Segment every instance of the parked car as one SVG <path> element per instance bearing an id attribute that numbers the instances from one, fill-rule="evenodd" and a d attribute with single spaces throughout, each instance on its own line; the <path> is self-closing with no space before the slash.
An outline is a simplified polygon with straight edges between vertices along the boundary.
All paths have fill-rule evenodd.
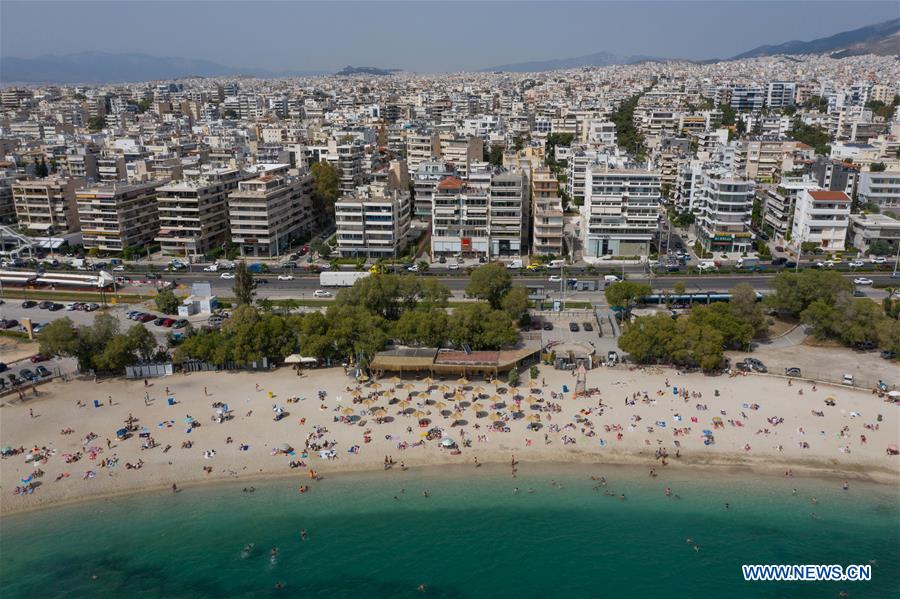
<path id="1" fill-rule="evenodd" d="M 51 372 L 47 368 L 42 365 L 36 366 L 35 372 L 39 377 L 44 378 L 51 376 Z"/>
<path id="2" fill-rule="evenodd" d="M 173 327 L 171 326 L 175 323 L 175 319 L 169 318 L 165 318 L 162 323 L 161 326 L 168 328 Z"/>
<path id="3" fill-rule="evenodd" d="M 113 267 L 112 271 L 115 272 L 121 272 L 125 271 L 125 266 L 123 265 L 118 265 L 114 267 Z"/>
<path id="4" fill-rule="evenodd" d="M 584 331 L 591 332 L 593 331 L 593 327 L 591 323 L 589 322 L 585 322 L 581 324 Z"/>
<path id="5" fill-rule="evenodd" d="M 37 363 L 45 361 L 49 359 L 48 357 L 41 354 L 36 354 L 30 357 L 30 361 L 33 363 Z"/>
<path id="6" fill-rule="evenodd" d="M 735 366 L 738 371 L 743 372 L 749 372 L 753 371 L 751 365 L 744 361 L 740 361 L 742 362 L 738 362 Z"/>
<path id="7" fill-rule="evenodd" d="M 1 362 L 0 363 L 0 372 L 3 372 L 7 370 L 8 368 L 8 367 L 5 363 Z"/>
<path id="8" fill-rule="evenodd" d="M 549 282 L 553 283 L 557 283 L 561 282 L 562 278 L 558 275 L 551 275 L 548 279 Z"/>
<path id="9" fill-rule="evenodd" d="M 801 377 L 801 369 L 797 367 L 790 367 L 785 370 L 785 375 L 791 377 Z"/>
<path id="10" fill-rule="evenodd" d="M 552 322 L 548 321 L 545 321 L 542 327 L 544 331 L 549 331 L 553 330 L 553 326 Z"/>
<path id="11" fill-rule="evenodd" d="M 888 263 L 886 257 L 882 256 L 878 256 L 871 259 L 871 263 L 874 264 L 879 265 Z"/>
<path id="12" fill-rule="evenodd" d="M 146 323 L 154 320 L 157 318 L 153 314 L 145 313 L 136 319 L 142 323 Z"/>
<path id="13" fill-rule="evenodd" d="M 572 332 L 577 332 L 580 330 L 578 324 L 573 322 L 570 322 L 568 326 L 569 326 L 569 330 Z"/>
<path id="14" fill-rule="evenodd" d="M 869 278 L 863 277 L 858 277 L 854 279 L 854 284 L 859 285 L 871 285 L 873 284 L 873 280 Z"/>
<path id="15" fill-rule="evenodd" d="M 762 373 L 767 373 L 768 371 L 766 367 L 763 362 L 755 358 L 745 358 L 744 362 L 754 371 Z"/>
<path id="16" fill-rule="evenodd" d="M 332 293 L 326 290 L 318 289 L 313 292 L 314 297 L 321 298 L 331 297 Z"/>
<path id="17" fill-rule="evenodd" d="M 797 265 L 796 261 L 788 261 L 783 264 L 784 268 L 788 269 L 789 268 L 795 268 Z"/>
<path id="18" fill-rule="evenodd" d="M 881 358 L 889 360 L 894 359 L 896 355 L 895 352 L 889 350 L 885 350 L 881 352 Z"/>
<path id="19" fill-rule="evenodd" d="M 44 300 L 46 301 L 42 301 L 37 305 L 39 309 L 45 310 L 51 308 L 52 305 L 53 307 L 53 302 Z"/>
<path id="20" fill-rule="evenodd" d="M 222 272 L 220 276 L 221 279 L 226 279 L 230 280 L 235 278 L 235 274 L 234 274 L 230 272 Z"/>
<path id="21" fill-rule="evenodd" d="M 36 376 L 34 372 L 27 368 L 20 370 L 18 374 L 21 378 L 26 380 L 31 381 L 35 380 Z"/>
<path id="22" fill-rule="evenodd" d="M 11 329 L 19 326 L 19 322 L 14 319 L 0 319 L 0 329 Z"/>
<path id="23" fill-rule="evenodd" d="M 459 264 L 455 263 L 451 263 L 448 265 L 448 269 L 451 270 L 458 270 L 459 268 Z"/>
<path id="24" fill-rule="evenodd" d="M 286 275 L 282 274 L 277 276 L 278 281 L 291 281 L 295 278 L 291 275 Z"/>
<path id="25" fill-rule="evenodd" d="M 182 328 L 186 327 L 189 323 L 186 319 L 178 319 L 173 323 L 172 328 Z"/>
<path id="26" fill-rule="evenodd" d="M 99 304 L 91 302 L 92 303 L 89 303 L 85 304 L 84 310 L 90 312 L 98 310 L 100 308 Z"/>
<path id="27" fill-rule="evenodd" d="M 854 384 L 854 376 L 851 374 L 846 374 L 846 372 L 843 376 L 842 380 L 843 384 L 853 386 Z"/>
<path id="28" fill-rule="evenodd" d="M 152 324 L 155 326 L 162 326 L 163 323 L 166 319 L 164 317 L 160 317 L 153 320 Z"/>
<path id="29" fill-rule="evenodd" d="M 864 266 L 864 262 L 860 260 L 854 260 L 848 262 L 848 266 L 852 268 L 857 268 L 862 267 Z"/>
<path id="30" fill-rule="evenodd" d="M 66 307 L 62 304 L 53 302 L 48 308 L 48 310 L 53 311 L 57 311 L 62 310 Z"/>

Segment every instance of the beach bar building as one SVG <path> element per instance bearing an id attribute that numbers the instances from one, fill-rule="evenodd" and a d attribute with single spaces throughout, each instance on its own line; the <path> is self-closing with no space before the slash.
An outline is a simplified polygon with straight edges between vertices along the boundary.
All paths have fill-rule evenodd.
<path id="1" fill-rule="evenodd" d="M 537 342 L 525 342 L 518 347 L 500 351 L 463 351 L 429 348 L 400 348 L 376 353 L 369 367 L 372 372 L 378 374 L 388 372 L 424 374 L 434 377 L 446 376 L 451 377 L 476 377 L 495 378 L 502 372 L 539 362 L 541 347 Z"/>

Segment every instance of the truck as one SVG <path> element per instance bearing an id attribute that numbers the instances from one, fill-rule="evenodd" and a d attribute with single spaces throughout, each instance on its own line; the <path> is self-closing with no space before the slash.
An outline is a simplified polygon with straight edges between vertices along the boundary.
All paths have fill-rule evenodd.
<path id="1" fill-rule="evenodd" d="M 261 263 L 252 263 L 247 266 L 247 270 L 251 273 L 257 274 L 265 272 L 265 266 Z"/>
<path id="2" fill-rule="evenodd" d="M 371 273 L 367 271 L 360 272 L 336 271 L 320 272 L 320 286 L 325 287 L 349 287 L 355 284 L 355 282 L 366 277 L 370 276 Z"/>
<path id="3" fill-rule="evenodd" d="M 746 269 L 752 269 L 757 268 L 760 264 L 760 260 L 756 257 L 740 257 L 737 261 L 737 268 Z"/>

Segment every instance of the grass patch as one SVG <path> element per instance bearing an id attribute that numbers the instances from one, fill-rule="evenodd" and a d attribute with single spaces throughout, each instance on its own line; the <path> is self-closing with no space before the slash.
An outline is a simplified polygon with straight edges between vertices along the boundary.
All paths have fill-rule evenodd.
<path id="1" fill-rule="evenodd" d="M 15 339 L 28 340 L 28 335 L 22 332 L 13 330 L 0 330 L 0 337 L 6 337 Z"/>

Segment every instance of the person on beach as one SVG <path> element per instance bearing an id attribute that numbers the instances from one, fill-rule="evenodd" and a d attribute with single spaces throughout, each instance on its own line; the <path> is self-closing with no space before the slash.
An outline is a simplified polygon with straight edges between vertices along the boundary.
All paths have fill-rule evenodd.
<path id="1" fill-rule="evenodd" d="M 172 490 L 173 494 L 177 493 L 178 491 L 177 485 L 178 484 L 174 483 L 172 485 Z"/>

